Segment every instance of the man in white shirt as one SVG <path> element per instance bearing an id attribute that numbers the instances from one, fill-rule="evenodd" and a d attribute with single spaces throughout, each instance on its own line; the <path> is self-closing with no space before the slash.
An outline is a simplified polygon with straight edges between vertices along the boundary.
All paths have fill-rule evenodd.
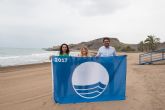
<path id="1" fill-rule="evenodd" d="M 103 57 L 116 56 L 116 51 L 114 47 L 110 46 L 110 38 L 106 38 L 108 37 L 104 38 L 103 39 L 103 45 L 105 46 L 100 47 L 96 56 L 97 57 Z"/>

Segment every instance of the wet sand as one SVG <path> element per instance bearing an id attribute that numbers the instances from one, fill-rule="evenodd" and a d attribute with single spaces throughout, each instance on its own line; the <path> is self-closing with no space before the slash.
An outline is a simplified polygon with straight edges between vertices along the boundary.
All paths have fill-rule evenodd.
<path id="1" fill-rule="evenodd" d="M 50 63 L 38 64 L 20 66 L 0 68 L 0 110 L 165 110 L 165 64 L 143 65 L 138 65 L 138 59 L 139 53 L 127 53 L 128 57 L 127 74 L 127 79 L 126 100 L 122 101 L 113 101 L 103 102 L 91 103 L 69 104 L 62 105 L 56 104 L 52 101 L 52 91 L 51 70 Z"/>

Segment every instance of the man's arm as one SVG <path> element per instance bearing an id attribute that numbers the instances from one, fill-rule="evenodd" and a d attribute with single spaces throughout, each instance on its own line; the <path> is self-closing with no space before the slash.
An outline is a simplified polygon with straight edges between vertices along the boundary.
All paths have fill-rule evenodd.
<path id="1" fill-rule="evenodd" d="M 100 49 L 99 49 L 96 55 L 96 57 L 100 57 Z"/>
<path id="2" fill-rule="evenodd" d="M 117 56 L 115 47 L 114 49 L 113 56 Z"/>

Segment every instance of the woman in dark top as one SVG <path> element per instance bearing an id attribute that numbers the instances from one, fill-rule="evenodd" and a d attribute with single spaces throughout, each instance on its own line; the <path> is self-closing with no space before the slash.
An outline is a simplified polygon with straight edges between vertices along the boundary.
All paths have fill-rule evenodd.
<path id="1" fill-rule="evenodd" d="M 68 45 L 64 43 L 64 45 L 63 43 L 60 47 L 59 54 L 59 56 L 69 56 L 69 51 L 70 53 L 69 46 Z M 52 56 L 50 56 L 49 58 L 51 61 L 52 57 Z"/>
<path id="2" fill-rule="evenodd" d="M 59 56 L 69 56 L 69 51 L 70 53 L 69 46 L 68 45 L 64 43 L 64 44 L 61 45 L 60 48 Z"/>

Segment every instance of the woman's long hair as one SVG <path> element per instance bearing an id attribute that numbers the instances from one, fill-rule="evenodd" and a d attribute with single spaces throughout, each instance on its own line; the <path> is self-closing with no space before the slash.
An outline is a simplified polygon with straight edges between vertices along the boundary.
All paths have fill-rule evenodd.
<path id="1" fill-rule="evenodd" d="M 88 52 L 88 48 L 87 47 L 83 47 L 80 49 L 81 53 L 80 51 L 81 55 L 82 56 L 83 56 L 82 51 L 84 49 L 85 49 L 87 53 L 86 54 L 87 57 L 89 54 Z"/>
<path id="2" fill-rule="evenodd" d="M 65 45 L 67 48 L 66 53 L 69 54 L 70 50 L 69 51 L 69 46 L 68 45 L 64 43 L 64 44 L 63 43 L 60 47 L 60 55 L 64 54 L 63 53 L 62 49 L 63 45 Z"/>

